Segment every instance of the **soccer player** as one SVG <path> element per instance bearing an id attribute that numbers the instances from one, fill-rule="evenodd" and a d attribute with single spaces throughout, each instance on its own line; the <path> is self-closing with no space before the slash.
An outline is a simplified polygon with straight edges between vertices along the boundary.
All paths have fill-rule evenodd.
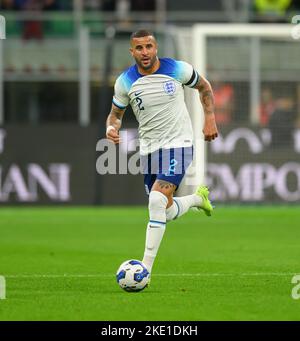
<path id="1" fill-rule="evenodd" d="M 208 197 L 209 193 L 208 188 L 200 185 L 194 194 L 182 197 L 173 197 L 184 176 L 187 167 L 191 164 L 193 156 L 193 134 L 191 122 L 184 100 L 184 85 L 198 90 L 205 115 L 203 133 L 206 141 L 213 141 L 218 135 L 214 113 L 213 91 L 209 82 L 195 71 L 191 65 L 185 62 L 167 58 L 157 58 L 158 46 L 154 35 L 146 30 L 139 30 L 130 36 L 130 52 L 136 63 L 124 71 L 117 79 L 115 85 L 111 111 L 108 116 L 106 124 L 106 137 L 117 145 L 120 141 L 119 132 L 126 107 L 130 104 L 139 124 L 139 132 L 141 163 L 144 169 L 144 179 L 146 191 L 149 196 L 149 220 L 146 233 L 146 243 L 143 261 L 150 273 L 165 231 L 166 222 L 177 218 L 187 212 L 192 206 L 204 211 L 206 215 L 210 216 L 213 209 Z"/>

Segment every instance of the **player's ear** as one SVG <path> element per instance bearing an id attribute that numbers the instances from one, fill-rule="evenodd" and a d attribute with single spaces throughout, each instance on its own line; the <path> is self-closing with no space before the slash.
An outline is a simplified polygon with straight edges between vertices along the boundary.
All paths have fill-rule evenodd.
<path id="1" fill-rule="evenodd" d="M 133 48 L 129 48 L 129 50 L 132 56 L 133 56 Z"/>

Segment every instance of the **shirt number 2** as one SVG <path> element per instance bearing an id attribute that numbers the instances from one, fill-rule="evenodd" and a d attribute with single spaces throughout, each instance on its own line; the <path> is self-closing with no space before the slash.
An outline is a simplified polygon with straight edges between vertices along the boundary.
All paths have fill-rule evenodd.
<path id="1" fill-rule="evenodd" d="M 139 110 L 144 110 L 144 106 L 142 106 L 143 102 L 142 104 L 142 99 L 139 97 L 138 97 L 141 93 L 142 92 L 137 93 L 136 91 L 135 96 L 136 96 L 135 99 L 137 103 Z"/>

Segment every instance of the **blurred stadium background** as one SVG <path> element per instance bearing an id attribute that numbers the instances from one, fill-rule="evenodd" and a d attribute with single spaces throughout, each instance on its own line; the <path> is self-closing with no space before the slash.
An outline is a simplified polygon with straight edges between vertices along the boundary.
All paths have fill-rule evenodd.
<path id="1" fill-rule="evenodd" d="M 293 0 L 218 0 L 214 1 L 178 0 L 73 0 L 0 0 L 0 14 L 6 18 L 6 39 L 0 42 L 0 205 L 25 204 L 45 204 L 122 205 L 147 203 L 141 175 L 99 175 L 96 171 L 96 160 L 102 154 L 96 150 L 96 142 L 105 136 L 105 120 L 110 108 L 114 82 L 119 73 L 133 62 L 127 50 L 130 32 L 142 27 L 150 28 L 157 34 L 159 45 L 159 56 L 166 56 L 189 61 L 212 82 L 216 101 L 216 115 L 220 133 L 219 139 L 208 147 L 206 155 L 206 181 L 211 188 L 214 201 L 221 203 L 273 203 L 290 204 L 299 203 L 300 195 L 300 79 L 300 43 L 290 32 L 297 22 L 292 25 L 292 18 L 300 12 L 300 2 Z M 129 140 L 136 138 L 137 126 L 133 114 L 128 109 L 123 126 Z M 194 118 L 199 113 L 191 90 L 187 90 L 187 103 Z M 124 148 L 120 151 L 130 158 L 132 151 Z"/>
<path id="2" fill-rule="evenodd" d="M 0 320 L 193 320 L 299 320 L 299 301 L 290 294 L 297 289 L 291 280 L 299 269 L 300 130 L 300 41 L 295 30 L 299 26 L 300 2 L 295 0 L 146 0 L 0 0 L 0 15 L 6 19 L 6 40 L 0 40 L 0 273 L 6 280 L 6 300 L 1 300 Z M 148 214 L 142 175 L 124 174 L 97 174 L 96 163 L 105 153 L 96 142 L 105 137 L 105 120 L 110 109 L 114 82 L 119 73 L 133 62 L 128 52 L 130 32 L 142 27 L 153 30 L 159 39 L 159 55 L 188 61 L 212 83 L 215 96 L 216 114 L 220 135 L 218 139 L 205 147 L 202 139 L 198 151 L 197 176 L 203 177 L 204 171 L 217 207 L 211 220 L 195 211 L 169 224 L 157 258 L 150 288 L 137 295 L 127 295 L 118 288 L 113 274 L 125 259 L 140 258 L 144 249 L 146 223 Z M 129 108 L 123 122 L 124 143 L 119 146 L 122 160 L 135 156 L 132 143 L 137 135 L 137 123 Z M 201 107 L 195 91 L 186 88 L 186 97 L 197 138 L 200 134 Z M 189 191 L 188 178 L 180 189 L 181 193 Z"/>

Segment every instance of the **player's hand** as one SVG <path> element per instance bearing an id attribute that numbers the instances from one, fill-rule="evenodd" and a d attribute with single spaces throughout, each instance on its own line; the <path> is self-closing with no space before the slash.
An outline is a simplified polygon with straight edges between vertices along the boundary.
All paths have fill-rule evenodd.
<path id="1" fill-rule="evenodd" d="M 205 140 L 206 141 L 211 141 L 218 137 L 218 130 L 216 124 L 214 114 L 205 116 L 205 120 L 204 125 L 203 132 Z"/>
<path id="2" fill-rule="evenodd" d="M 107 126 L 106 134 L 106 138 L 116 144 L 120 143 L 120 138 L 119 133 L 113 126 L 109 126 L 108 128 Z"/>

